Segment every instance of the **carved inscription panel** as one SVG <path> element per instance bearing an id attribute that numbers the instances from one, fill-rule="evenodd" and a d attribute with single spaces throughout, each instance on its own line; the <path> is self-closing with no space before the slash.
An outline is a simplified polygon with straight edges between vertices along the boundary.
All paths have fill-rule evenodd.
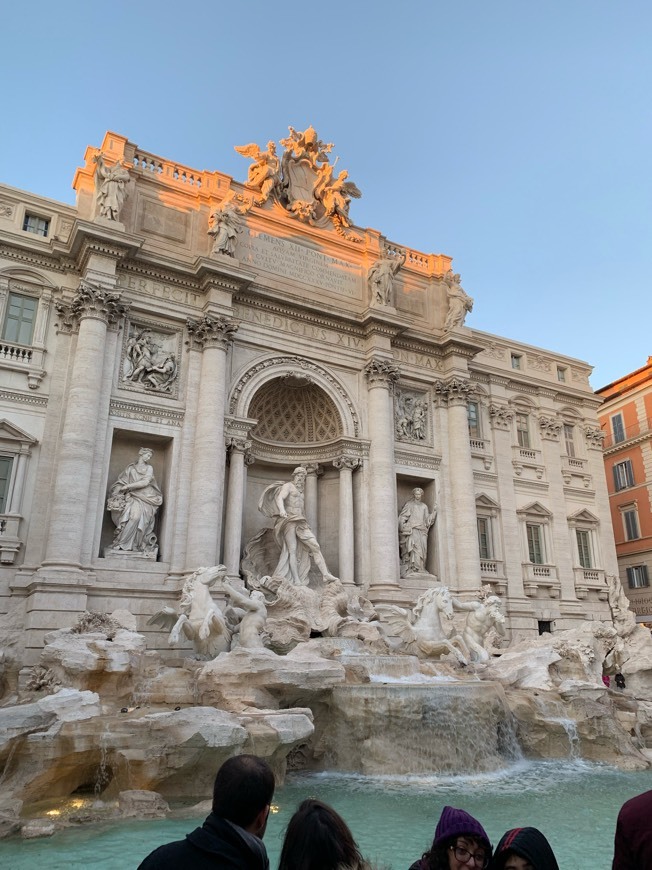
<path id="1" fill-rule="evenodd" d="M 327 291 L 353 298 L 360 296 L 361 280 L 359 271 L 343 260 L 333 257 L 284 239 L 246 228 L 238 239 L 236 255 L 242 263 L 276 276 L 311 285 Z"/>

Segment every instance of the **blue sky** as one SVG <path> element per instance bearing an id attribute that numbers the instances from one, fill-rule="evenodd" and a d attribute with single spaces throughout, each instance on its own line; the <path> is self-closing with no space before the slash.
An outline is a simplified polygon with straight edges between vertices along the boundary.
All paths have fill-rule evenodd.
<path id="1" fill-rule="evenodd" d="M 89 3 L 38 1 L 4 8 L 1 25 L 3 78 L 0 182 L 73 203 L 72 178 L 87 145 L 99 145 L 107 128 L 121 133 L 142 148 L 197 169 L 217 169 L 244 181 L 248 162 L 234 152 L 233 145 L 283 138 L 289 124 L 300 130 L 312 123 L 364 194 L 351 208 L 356 225 L 378 229 L 393 242 L 452 256 L 465 288 L 477 300 L 467 325 L 582 358 L 596 366 L 592 381 L 596 388 L 644 364 L 652 349 L 652 254 L 650 213 L 652 200 L 652 4 L 647 0 L 455 0 L 304 3 L 224 2 Z"/>

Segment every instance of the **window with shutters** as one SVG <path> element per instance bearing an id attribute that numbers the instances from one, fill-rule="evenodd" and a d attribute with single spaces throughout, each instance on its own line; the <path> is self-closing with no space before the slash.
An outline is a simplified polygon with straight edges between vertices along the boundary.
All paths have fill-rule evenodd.
<path id="1" fill-rule="evenodd" d="M 634 485 L 634 478 L 631 460 L 627 459 L 614 465 L 613 470 L 615 489 L 617 492 Z"/>
<path id="2" fill-rule="evenodd" d="M 627 574 L 628 584 L 630 588 L 643 588 L 649 586 L 648 569 L 646 564 L 641 565 L 631 566 L 627 568 Z"/>

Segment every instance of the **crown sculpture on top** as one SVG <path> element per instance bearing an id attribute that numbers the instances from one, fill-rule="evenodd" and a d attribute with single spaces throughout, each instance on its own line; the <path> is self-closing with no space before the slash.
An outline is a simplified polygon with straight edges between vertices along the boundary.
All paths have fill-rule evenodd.
<path id="1" fill-rule="evenodd" d="M 322 142 L 312 126 L 300 133 L 290 126 L 288 137 L 279 140 L 285 151 L 280 159 L 277 155 L 275 141 L 267 142 L 267 149 L 263 151 L 254 143 L 243 146 L 235 146 L 236 152 L 253 160 L 244 186 L 253 192 L 253 202 L 260 207 L 271 198 L 300 220 L 315 226 L 324 227 L 331 223 L 340 234 L 352 240 L 360 240 L 347 231 L 352 225 L 349 212 L 351 198 L 361 198 L 361 192 L 354 183 L 348 180 L 348 172 L 342 169 L 336 177 L 334 172 L 338 157 L 332 164 L 329 156 L 334 144 Z"/>

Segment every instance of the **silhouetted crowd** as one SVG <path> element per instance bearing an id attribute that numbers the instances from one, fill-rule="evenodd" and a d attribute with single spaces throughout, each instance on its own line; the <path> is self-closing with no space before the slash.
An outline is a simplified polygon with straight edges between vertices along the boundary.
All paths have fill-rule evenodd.
<path id="1" fill-rule="evenodd" d="M 238 870 L 268 870 L 269 862 L 263 841 L 274 792 L 274 775 L 267 762 L 253 755 L 241 755 L 228 759 L 216 775 L 211 812 L 203 824 L 181 840 L 158 847 L 140 865 L 139 870 L 164 870 L 220 868 Z M 505 833 L 494 850 L 481 823 L 464 810 L 448 806 L 442 810 L 431 846 L 411 866 L 409 870 L 541 870 L 560 870 L 555 855 L 545 835 L 533 827 L 514 828 Z M 277 870 L 372 870 L 372 866 L 363 858 L 347 824 L 335 810 L 319 800 L 309 799 L 303 801 L 288 823 Z M 612 870 L 652 870 L 652 790 L 626 802 L 620 810 L 617 822 Z"/>

